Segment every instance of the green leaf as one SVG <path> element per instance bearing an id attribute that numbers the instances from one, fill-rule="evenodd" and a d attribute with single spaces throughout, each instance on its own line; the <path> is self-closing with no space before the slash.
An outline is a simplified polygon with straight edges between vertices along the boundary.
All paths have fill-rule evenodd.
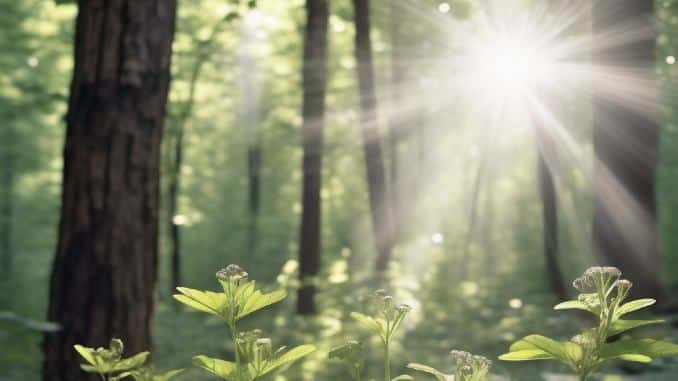
<path id="1" fill-rule="evenodd" d="M 652 360 L 652 358 L 648 356 L 637 354 L 630 354 L 626 355 L 619 355 L 618 359 L 626 361 L 644 363 L 650 363 Z"/>
<path id="2" fill-rule="evenodd" d="M 203 369 L 224 379 L 228 379 L 232 373 L 236 370 L 236 365 L 235 363 L 219 359 L 212 358 L 202 355 L 194 356 L 192 360 L 194 365 Z"/>
<path id="3" fill-rule="evenodd" d="M 83 371 L 90 373 L 99 373 L 99 370 L 94 366 L 86 364 L 81 364 L 80 367 Z"/>
<path id="4" fill-rule="evenodd" d="M 564 345 L 565 352 L 568 358 L 570 363 L 575 364 L 579 363 L 582 359 L 584 355 L 583 350 L 581 346 L 573 342 L 566 342 L 562 345 Z"/>
<path id="5" fill-rule="evenodd" d="M 554 356 L 542 350 L 538 349 L 527 349 L 523 350 L 512 351 L 507 353 L 500 356 L 499 355 L 499 359 L 503 361 L 523 361 L 544 360 L 548 360 L 557 359 Z"/>
<path id="6" fill-rule="evenodd" d="M 414 379 L 414 378 L 408 375 L 400 375 L 390 380 L 393 381 L 413 381 Z"/>
<path id="7" fill-rule="evenodd" d="M 674 356 L 678 356 L 678 345 L 668 342 L 649 339 L 626 339 L 610 343 L 604 344 L 600 352 L 601 358 L 614 358 L 628 354 L 638 354 L 653 357 Z"/>
<path id="8" fill-rule="evenodd" d="M 579 300 L 569 300 L 571 301 L 567 301 L 557 304 L 559 305 L 554 306 L 554 310 L 570 310 L 574 309 L 578 310 L 582 310 L 590 312 L 596 314 L 596 312 L 592 309 L 585 303 Z"/>
<path id="9" fill-rule="evenodd" d="M 618 335 L 619 334 L 632 329 L 647 325 L 664 323 L 664 320 L 624 320 L 621 319 L 614 321 L 610 327 L 608 334 L 610 336 Z"/>
<path id="10" fill-rule="evenodd" d="M 647 298 L 641 299 L 631 301 L 620 306 L 615 312 L 615 317 L 620 317 L 626 314 L 648 307 L 653 305 L 656 303 L 656 299 Z"/>
<path id="11" fill-rule="evenodd" d="M 150 354 L 149 352 L 142 352 L 138 354 L 115 363 L 111 371 L 113 372 L 117 372 L 129 370 L 140 367 L 145 363 L 147 359 Z"/>
<path id="12" fill-rule="evenodd" d="M 432 367 L 425 365 L 417 363 L 411 363 L 407 365 L 407 368 L 426 373 L 433 375 L 438 381 L 447 381 L 452 378 L 447 375 L 443 373 Z"/>
<path id="13" fill-rule="evenodd" d="M 301 345 L 291 349 L 267 365 L 265 369 L 259 374 L 260 376 L 268 373 L 282 366 L 289 365 L 315 351 L 316 347 L 313 345 Z"/>
<path id="14" fill-rule="evenodd" d="M 96 366 L 97 364 L 92 352 L 93 352 L 91 348 L 88 348 L 81 345 L 76 344 L 75 346 L 74 344 L 74 349 L 91 365 Z"/>
<path id="15" fill-rule="evenodd" d="M 154 381 L 167 381 L 183 372 L 185 370 L 183 369 L 177 369 L 175 370 L 171 370 L 162 374 L 154 375 L 153 380 Z"/>
<path id="16" fill-rule="evenodd" d="M 375 319 L 371 317 L 358 312 L 350 312 L 350 316 L 359 322 L 363 327 L 368 329 L 374 333 L 378 335 L 382 335 L 382 325 Z"/>
<path id="17" fill-rule="evenodd" d="M 571 345 L 561 343 L 547 337 L 539 335 L 529 335 L 509 346 L 509 352 L 499 357 L 502 361 L 521 361 L 538 360 L 557 359 L 567 363 L 572 363 L 572 358 L 578 357 L 578 350 Z"/>
<path id="18" fill-rule="evenodd" d="M 246 302 L 242 310 L 237 317 L 238 320 L 256 311 L 264 308 L 280 301 L 284 299 L 287 295 L 285 290 L 281 289 L 269 293 L 263 294 L 258 290 L 246 297 Z"/>
<path id="19" fill-rule="evenodd" d="M 222 316 L 221 312 L 227 304 L 226 295 L 222 293 L 218 293 L 207 291 L 202 291 L 181 287 L 176 288 L 182 294 L 175 294 L 174 298 L 180 302 L 188 306 L 203 312 L 205 312 L 219 316 Z"/>

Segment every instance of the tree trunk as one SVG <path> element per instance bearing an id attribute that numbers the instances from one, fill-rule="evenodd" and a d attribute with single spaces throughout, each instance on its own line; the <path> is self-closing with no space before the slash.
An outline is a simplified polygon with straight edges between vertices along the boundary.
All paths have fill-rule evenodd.
<path id="1" fill-rule="evenodd" d="M 202 69 L 213 53 L 212 48 L 218 35 L 222 30 L 222 26 L 231 20 L 231 14 L 227 14 L 214 25 L 207 40 L 203 41 L 193 41 L 197 46 L 195 54 L 195 61 L 189 79 L 189 93 L 185 104 L 178 116 L 174 128 L 174 151 L 168 189 L 168 227 L 171 245 L 171 273 L 170 294 L 174 293 L 175 289 L 182 284 L 181 267 L 182 262 L 181 239 L 181 227 L 185 222 L 175 219 L 178 211 L 178 199 L 181 189 L 184 138 L 186 131 L 186 126 L 192 114 L 195 103 L 195 95 L 198 82 Z"/>
<path id="2" fill-rule="evenodd" d="M 253 263 L 256 263 L 256 245 L 258 238 L 258 223 L 260 207 L 261 161 L 262 157 L 261 142 L 259 127 L 261 119 L 261 86 L 258 63 L 256 52 L 257 44 L 257 33 L 259 25 L 254 24 L 246 17 L 243 25 L 239 58 L 239 90 L 241 97 L 241 106 L 242 112 L 241 121 L 246 132 L 247 155 L 248 191 L 249 217 L 248 240 L 248 252 Z"/>
<path id="3" fill-rule="evenodd" d="M 12 275 L 14 258 L 13 247 L 14 213 L 15 171 L 16 159 L 14 149 L 14 133 L 13 126 L 5 126 L 2 136 L 4 144 L 0 149 L 1 160 L 0 175 L 0 243 L 1 273 L 8 277 Z"/>
<path id="4" fill-rule="evenodd" d="M 178 198 L 180 190 L 181 178 L 181 171 L 183 160 L 183 146 L 184 128 L 185 120 L 180 120 L 176 127 L 174 142 L 174 154 L 170 177 L 168 196 L 168 217 L 171 246 L 171 273 L 170 296 L 181 283 L 181 234 L 180 230 L 183 222 L 177 219 L 178 203 Z"/>
<path id="5" fill-rule="evenodd" d="M 533 128 L 535 129 L 535 137 L 537 148 L 538 163 L 537 167 L 540 199 L 542 204 L 543 232 L 543 246 L 545 262 L 545 269 L 550 290 L 561 301 L 566 300 L 568 296 L 563 277 L 558 260 L 559 255 L 558 222 L 558 209 L 557 196 L 553 172 L 548 160 L 551 157 L 551 163 L 557 162 L 553 159 L 556 152 L 552 138 L 539 121 Z"/>
<path id="6" fill-rule="evenodd" d="M 297 311 L 304 315 L 316 313 L 314 278 L 318 273 L 320 265 L 321 221 L 321 184 L 326 83 L 327 35 L 329 12 L 328 0 L 307 0 L 307 22 L 304 45 L 303 80 L 303 161 L 302 212 L 300 234 L 299 257 L 301 286 L 298 292 Z"/>
<path id="7" fill-rule="evenodd" d="M 151 326 L 157 268 L 158 207 L 160 146 L 169 84 L 171 51 L 176 7 L 176 0 L 108 0 L 80 2 L 75 35 L 75 64 L 68 109 L 59 236 L 51 278 L 48 319 L 61 325 L 61 331 L 45 335 L 44 348 L 43 379 L 47 381 L 92 380 L 79 367 L 80 361 L 72 345 L 105 346 L 111 337 L 119 337 L 125 342 L 127 355 L 152 348 Z"/>
<path id="8" fill-rule="evenodd" d="M 400 148 L 404 131 L 407 126 L 406 121 L 409 115 L 398 112 L 405 109 L 402 88 L 405 84 L 405 78 L 406 74 L 405 65 L 406 58 L 403 50 L 402 31 L 403 14 L 402 9 L 403 3 L 398 0 L 390 0 L 390 6 L 391 28 L 390 32 L 391 38 L 391 92 L 391 107 L 389 135 L 390 189 L 390 204 L 393 220 L 393 237 L 395 241 L 400 233 L 403 217 L 401 205 L 402 200 L 400 177 Z"/>
<path id="9" fill-rule="evenodd" d="M 360 93 L 360 105 L 361 109 L 360 120 L 362 128 L 363 145 L 367 171 L 367 181 L 371 214 L 375 241 L 378 255 L 376 263 L 377 272 L 382 272 L 386 269 L 391 258 L 393 233 L 391 216 L 387 191 L 387 181 L 381 143 L 382 139 L 379 128 L 378 114 L 370 32 L 369 0 L 353 0 L 355 12 L 354 16 L 356 33 L 355 38 L 357 67 Z"/>
<path id="10" fill-rule="evenodd" d="M 662 291 L 659 279 L 660 261 L 658 249 L 656 201 L 655 194 L 655 175 L 658 157 L 658 146 L 657 101 L 652 102 L 654 109 L 643 108 L 644 115 L 629 108 L 630 104 L 622 104 L 604 88 L 610 83 L 594 76 L 594 133 L 593 140 L 596 159 L 594 169 L 594 212 L 593 243 L 595 256 L 600 263 L 619 267 L 635 285 L 634 294 L 660 298 Z M 606 45 L 605 37 L 599 37 L 592 55 L 596 66 L 603 67 L 602 71 L 637 75 L 641 73 L 651 86 L 642 90 L 657 93 L 654 76 L 655 40 L 648 32 L 648 38 L 621 45 Z M 606 0 L 596 2 L 593 11 L 593 21 L 594 33 L 599 35 L 612 27 L 620 25 L 641 25 L 648 29 L 652 29 L 653 1 L 621 0 Z"/>
<path id="11" fill-rule="evenodd" d="M 486 168 L 488 164 L 488 152 L 483 152 L 480 163 L 479 163 L 473 183 L 469 212 L 469 219 L 468 228 L 464 242 L 462 260 L 460 266 L 460 279 L 465 280 L 468 278 L 471 258 L 471 246 L 476 230 L 477 224 L 480 195 L 482 191 L 482 187 L 485 177 Z"/>

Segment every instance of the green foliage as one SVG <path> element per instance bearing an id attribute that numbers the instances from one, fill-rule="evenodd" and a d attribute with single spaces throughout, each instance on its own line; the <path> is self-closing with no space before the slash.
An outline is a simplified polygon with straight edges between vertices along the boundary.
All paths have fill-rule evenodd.
<path id="1" fill-rule="evenodd" d="M 331 359 L 335 358 L 343 361 L 347 365 L 349 373 L 354 380 L 360 381 L 365 361 L 364 360 L 363 348 L 362 343 L 352 340 L 331 349 L 328 354 L 328 358 Z"/>
<path id="2" fill-rule="evenodd" d="M 87 363 L 80 366 L 86 372 L 99 374 L 102 380 L 107 381 L 118 381 L 130 376 L 136 381 L 166 381 L 178 374 L 183 370 L 175 370 L 162 374 L 154 374 L 151 368 L 144 367 L 150 353 L 148 352 L 142 352 L 127 358 L 123 358 L 124 346 L 123 342 L 119 339 L 115 338 L 111 340 L 108 348 L 99 347 L 97 349 L 85 347 L 81 345 L 75 345 L 74 348 Z"/>
<path id="3" fill-rule="evenodd" d="M 263 337 L 261 330 L 239 332 L 237 324 L 241 319 L 255 312 L 280 301 L 286 297 L 286 292 L 282 290 L 264 293 L 256 288 L 255 281 L 249 279 L 248 273 L 236 265 L 230 265 L 216 273 L 216 277 L 224 292 L 201 291 L 180 287 L 176 289 L 182 294 L 174 295 L 175 299 L 194 309 L 218 316 L 226 322 L 230 329 L 235 347 L 235 361 L 233 362 L 200 355 L 193 358 L 193 364 L 223 379 L 231 381 L 254 381 L 278 369 L 285 367 L 315 351 L 315 345 L 301 345 L 287 350 L 284 346 L 274 351 L 271 339 Z"/>
<path id="4" fill-rule="evenodd" d="M 654 305 L 655 299 L 641 299 L 625 302 L 632 285 L 630 281 L 621 278 L 621 272 L 615 267 L 592 267 L 572 283 L 580 293 L 577 300 L 566 301 L 555 306 L 556 310 L 574 309 L 587 311 L 596 316 L 598 323 L 596 327 L 585 330 L 568 341 L 560 342 L 541 335 L 529 335 L 510 345 L 509 352 L 499 357 L 505 361 L 556 360 L 567 364 L 583 381 L 604 363 L 610 360 L 620 360 L 644 363 L 652 361 L 652 357 L 671 356 L 678 356 L 678 345 L 652 339 L 630 339 L 624 338 L 618 341 L 610 342 L 610 338 L 635 328 L 647 325 L 661 323 L 661 320 L 622 320 L 623 315 Z"/>
<path id="5" fill-rule="evenodd" d="M 449 375 L 429 366 L 416 363 L 409 364 L 408 368 L 421 372 L 427 373 L 434 376 L 439 381 L 482 381 L 486 380 L 492 363 L 485 357 L 473 355 L 469 352 L 454 350 L 450 352 L 454 365 L 454 374 Z"/>
<path id="6" fill-rule="evenodd" d="M 351 316 L 356 320 L 365 328 L 379 337 L 383 345 L 384 351 L 384 373 L 386 381 L 391 381 L 390 345 L 393 337 L 403 321 L 405 317 L 412 308 L 406 304 L 394 305 L 392 296 L 386 294 L 385 290 L 378 290 L 372 299 L 376 312 L 372 317 L 358 312 L 352 312 Z M 404 376 L 400 376 L 395 379 L 405 380 Z"/>

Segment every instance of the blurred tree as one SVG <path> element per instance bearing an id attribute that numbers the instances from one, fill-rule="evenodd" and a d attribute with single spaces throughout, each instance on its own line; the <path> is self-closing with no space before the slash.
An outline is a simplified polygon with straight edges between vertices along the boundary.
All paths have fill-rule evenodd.
<path id="1" fill-rule="evenodd" d="M 390 5 L 390 17 L 391 57 L 390 55 L 391 77 L 390 89 L 391 97 L 391 106 L 389 118 L 389 135 L 390 186 L 391 206 L 393 221 L 393 236 L 395 241 L 399 236 L 402 217 L 402 201 L 400 171 L 400 160 L 399 156 L 404 133 L 407 126 L 406 119 L 409 115 L 403 115 L 404 103 L 403 88 L 406 84 L 406 56 L 403 38 L 403 2 L 399 0 L 391 0 Z"/>
<path id="2" fill-rule="evenodd" d="M 4 143 L 0 147 L 0 248 L 1 268 L 4 275 L 9 277 L 12 273 L 13 261 L 14 254 L 13 244 L 15 189 L 15 170 L 16 162 L 15 145 L 16 141 L 15 136 L 14 126 L 10 124 L 0 131 L 0 139 Z"/>
<path id="3" fill-rule="evenodd" d="M 212 27 L 208 37 L 204 40 L 198 40 L 194 42 L 195 48 L 190 56 L 195 58 L 190 70 L 188 81 L 188 97 L 183 101 L 177 115 L 170 115 L 171 147 L 172 162 L 168 174 L 169 179 L 168 190 L 168 223 L 171 246 L 171 273 L 170 294 L 182 283 L 181 225 L 185 224 L 185 216 L 178 214 L 178 200 L 181 189 L 182 168 L 184 156 L 184 137 L 186 133 L 186 126 L 192 115 L 195 103 L 195 95 L 200 76 L 204 66 L 212 57 L 219 34 L 227 24 L 238 17 L 238 12 L 229 12 Z"/>
<path id="4" fill-rule="evenodd" d="M 370 10 L 369 0 L 353 0 L 355 29 L 355 50 L 360 96 L 360 121 L 362 133 L 372 225 L 377 252 L 376 271 L 381 272 L 386 270 L 392 254 L 393 244 L 393 223 L 387 187 L 387 179 L 382 147 L 382 138 L 379 127 L 378 110 L 372 53 Z"/>
<path id="5" fill-rule="evenodd" d="M 534 126 L 537 149 L 537 172 L 540 198 L 542 205 L 543 235 L 543 248 L 547 277 L 550 290 L 559 300 L 566 300 L 568 296 L 563 275 L 559 263 L 558 204 L 557 193 L 552 165 L 557 162 L 555 144 L 550 132 L 546 130 L 542 123 L 537 121 Z"/>
<path id="6" fill-rule="evenodd" d="M 125 340 L 128 354 L 151 348 L 151 324 L 157 268 L 158 201 L 160 148 L 169 82 L 171 49 L 176 9 L 175 0 L 132 1 L 80 2 L 76 25 L 75 48 L 75 65 L 68 108 L 61 217 L 58 242 L 51 279 L 48 319 L 62 326 L 59 332 L 45 335 L 43 377 L 47 381 L 71 381 L 88 379 L 80 369 L 78 355 L 71 349 L 77 343 L 93 346 L 104 345 L 112 336 Z"/>
<path id="7" fill-rule="evenodd" d="M 325 97 L 327 77 L 327 58 L 329 7 L 328 0 L 306 0 L 307 21 L 304 42 L 303 83 L 303 104 L 302 109 L 303 125 L 302 129 L 303 159 L 302 209 L 299 250 L 300 280 L 302 284 L 298 292 L 297 311 L 301 314 L 312 314 L 316 313 L 314 277 L 318 274 L 320 265 L 321 201 L 323 142 L 323 131 L 325 119 Z"/>
<path id="8" fill-rule="evenodd" d="M 655 44 L 651 32 L 654 1 L 620 0 L 596 1 L 593 11 L 593 29 L 595 38 L 593 56 L 594 64 L 617 76 L 642 73 L 644 83 L 650 87 L 642 89 L 654 98 L 642 111 L 633 110 L 609 94 L 609 81 L 596 80 L 594 84 L 594 133 L 593 140 L 595 153 L 593 246 L 596 257 L 600 263 L 618 266 L 637 286 L 633 288 L 638 295 L 658 297 L 662 294 L 659 278 L 660 263 L 656 221 L 655 173 L 658 157 L 658 131 L 654 71 Z M 623 44 L 607 41 L 618 25 L 644 31 L 643 36 Z"/>
<path id="9" fill-rule="evenodd" d="M 246 132 L 249 221 L 247 244 L 249 256 L 256 259 L 256 243 L 258 239 L 258 224 L 261 202 L 261 159 L 262 154 L 260 125 L 262 118 L 261 101 L 262 89 L 260 68 L 257 63 L 257 37 L 259 13 L 253 12 L 245 16 L 241 31 L 240 50 L 238 60 L 239 72 L 238 81 L 241 115 L 241 122 Z"/>

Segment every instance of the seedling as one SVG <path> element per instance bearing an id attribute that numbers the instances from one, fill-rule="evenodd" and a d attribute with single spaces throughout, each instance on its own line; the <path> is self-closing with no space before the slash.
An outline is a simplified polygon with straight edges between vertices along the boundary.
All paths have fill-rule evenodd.
<path id="1" fill-rule="evenodd" d="M 660 320 L 633 320 L 621 319 L 625 315 L 653 305 L 656 300 L 647 298 L 625 302 L 633 283 L 621 277 L 621 271 L 614 267 L 591 267 L 572 284 L 580 293 L 577 299 L 561 303 L 555 306 L 556 310 L 576 309 L 591 312 L 597 319 L 598 323 L 596 327 L 585 330 L 568 341 L 560 342 L 541 335 L 531 335 L 523 338 L 510 346 L 509 352 L 499 357 L 503 361 L 557 360 L 566 364 L 577 374 L 580 380 L 585 380 L 603 364 L 611 360 L 620 360 L 646 363 L 652 361 L 652 357 L 671 356 L 678 356 L 678 345 L 663 341 L 648 339 L 625 338 L 611 343 L 608 339 L 626 332 L 634 328 L 664 322 Z"/>
<path id="2" fill-rule="evenodd" d="M 375 300 L 377 311 L 374 316 L 370 316 L 356 312 L 352 312 L 351 316 L 359 322 L 362 326 L 378 336 L 381 340 L 384 350 L 384 369 L 385 381 L 391 381 L 413 379 L 409 376 L 400 376 L 391 380 L 390 357 L 390 345 L 393 337 L 397 331 L 408 312 L 413 308 L 406 304 L 394 305 L 392 296 L 387 295 L 382 289 L 375 292 Z"/>
<path id="3" fill-rule="evenodd" d="M 412 363 L 408 364 L 408 368 L 434 376 L 439 381 L 486 381 L 492 362 L 485 357 L 473 355 L 469 352 L 454 350 L 450 352 L 454 365 L 454 374 L 446 374 L 432 367 L 416 363 Z"/>
<path id="4" fill-rule="evenodd" d="M 343 361 L 347 365 L 350 376 L 353 380 L 360 381 L 362 372 L 364 365 L 363 344 L 357 341 L 351 340 L 339 346 L 332 348 L 328 354 L 329 359 L 335 358 Z"/>
<path id="5" fill-rule="evenodd" d="M 256 288 L 255 281 L 249 279 L 246 271 L 236 265 L 230 265 L 217 273 L 216 278 L 223 288 L 223 292 L 202 291 L 180 287 L 176 289 L 181 293 L 174 295 L 175 299 L 190 307 L 219 317 L 225 321 L 230 330 L 235 349 L 235 361 L 233 362 L 201 355 L 193 357 L 193 364 L 228 381 L 254 381 L 267 374 L 283 366 L 288 365 L 316 350 L 313 345 L 302 345 L 286 351 L 283 346 L 274 352 L 271 339 L 265 338 L 260 330 L 245 332 L 238 332 L 238 322 L 245 317 L 253 313 L 282 300 L 287 296 L 285 290 L 281 290 L 265 293 Z"/>
<path id="6" fill-rule="evenodd" d="M 85 347 L 81 345 L 75 345 L 74 348 L 83 358 L 88 364 L 81 364 L 81 369 L 86 372 L 99 374 L 102 381 L 119 381 L 129 376 L 133 377 L 135 381 L 166 381 L 178 374 L 183 370 L 175 370 L 162 374 L 154 374 L 150 368 L 144 366 L 149 355 L 149 352 L 142 352 L 128 358 L 122 358 L 124 347 L 123 341 L 115 338 L 110 341 L 109 348 L 104 348 L 100 347 L 96 349 Z"/>

